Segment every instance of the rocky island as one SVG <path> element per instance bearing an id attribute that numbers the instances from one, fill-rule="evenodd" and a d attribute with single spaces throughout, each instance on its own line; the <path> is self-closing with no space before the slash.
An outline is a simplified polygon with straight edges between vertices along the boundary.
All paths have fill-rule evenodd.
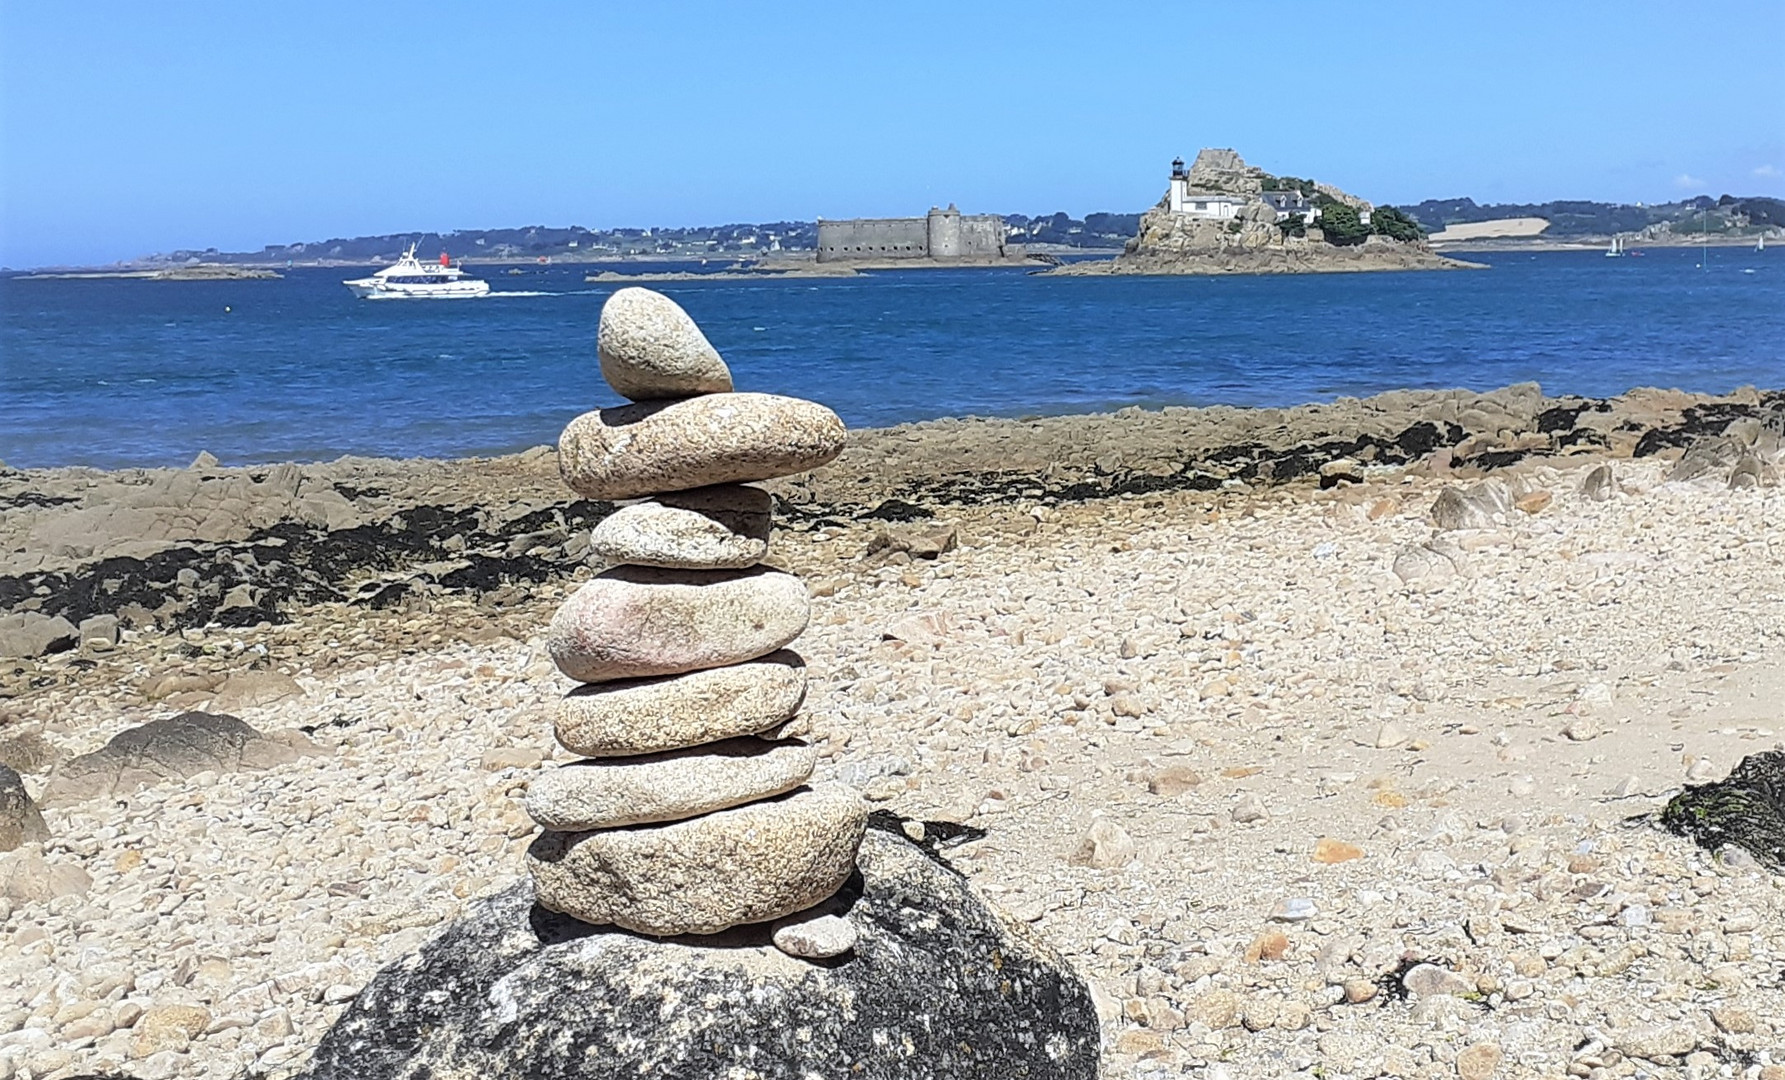
<path id="1" fill-rule="evenodd" d="M 1113 259 L 1073 263 L 1047 271 L 1050 275 L 1292 273 L 1481 268 L 1477 265 L 1433 254 L 1417 222 L 1391 207 L 1377 207 L 1332 185 L 1291 177 L 1277 177 L 1248 164 L 1232 149 L 1202 149 L 1188 171 L 1176 160 L 1167 196 L 1141 217 L 1138 235 L 1126 243 L 1123 253 Z"/>
<path id="2" fill-rule="evenodd" d="M 194 263 L 151 269 L 127 269 L 39 273 L 22 276 L 21 280 L 133 279 L 161 281 L 274 280 L 284 277 L 272 269 L 227 265 L 216 263 Z"/>

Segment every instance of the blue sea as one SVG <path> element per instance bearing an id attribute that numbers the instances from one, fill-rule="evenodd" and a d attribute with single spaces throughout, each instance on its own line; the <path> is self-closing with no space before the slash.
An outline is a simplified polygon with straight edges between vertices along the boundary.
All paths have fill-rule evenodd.
<path id="1" fill-rule="evenodd" d="M 738 388 L 792 394 L 830 404 L 854 427 L 949 416 L 1058 414 L 1178 404 L 1288 405 L 1401 388 L 1489 388 L 1535 379 L 1551 394 L 1611 395 L 1644 384 L 1709 392 L 1785 385 L 1785 250 L 1709 249 L 1649 249 L 1640 257 L 1609 260 L 1596 251 L 1475 254 L 1491 271 L 1166 278 L 1046 278 L 1011 269 L 912 270 L 838 279 L 676 281 L 654 284 L 689 310 L 730 364 Z M 529 266 L 516 276 L 499 267 L 472 268 L 499 292 L 480 301 L 357 301 L 340 282 L 352 269 L 295 269 L 278 281 L 0 280 L 0 459 L 15 467 L 184 465 L 204 449 L 228 464 L 340 457 L 496 455 L 551 441 L 574 414 L 618 401 L 599 376 L 593 341 L 601 302 L 617 285 L 584 283 L 587 267 Z"/>

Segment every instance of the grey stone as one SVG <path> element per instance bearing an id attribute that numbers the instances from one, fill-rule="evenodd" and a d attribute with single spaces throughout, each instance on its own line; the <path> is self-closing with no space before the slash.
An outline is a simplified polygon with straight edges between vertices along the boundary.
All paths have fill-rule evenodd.
<path id="1" fill-rule="evenodd" d="M 1464 489 L 1448 487 L 1439 494 L 1432 507 L 1431 518 L 1435 526 L 1441 530 L 1451 530 L 1496 527 L 1512 509 L 1512 497 L 1504 485 L 1491 481 L 1485 481 Z"/>
<path id="2" fill-rule="evenodd" d="M 558 463 L 568 486 L 586 498 L 617 500 L 714 485 L 765 480 L 810 470 L 833 460 L 844 448 L 846 432 L 842 421 L 825 406 L 799 399 L 758 393 L 708 394 L 678 401 L 638 404 L 586 413 L 571 421 L 560 438 Z"/>
<path id="3" fill-rule="evenodd" d="M 192 470 L 208 470 L 217 469 L 220 465 L 219 459 L 208 451 L 201 450 L 187 467 Z"/>
<path id="4" fill-rule="evenodd" d="M 698 747 L 636 757 L 580 761 L 546 772 L 530 783 L 525 799 L 526 812 L 547 830 L 576 831 L 680 820 L 779 795 L 806 782 L 816 763 L 816 751 L 807 743 L 796 741 L 773 742 L 744 736 Z"/>
<path id="5" fill-rule="evenodd" d="M 796 714 L 807 690 L 807 673 L 802 659 L 791 651 L 781 650 L 752 661 L 669 677 L 618 681 L 580 687 L 563 698 L 555 718 L 555 735 L 566 750 L 592 757 L 641 754 L 704 744 L 735 736 L 754 735 L 783 723 Z"/>
<path id="6" fill-rule="evenodd" d="M 119 620 L 115 615 L 109 614 L 90 616 L 79 624 L 78 635 L 82 646 L 103 648 L 116 645 L 119 640 Z"/>
<path id="7" fill-rule="evenodd" d="M 45 771 L 61 757 L 56 748 L 37 731 L 26 731 L 0 741 L 0 764 L 22 773 L 35 773 Z"/>
<path id="8" fill-rule="evenodd" d="M 77 628 L 63 616 L 46 616 L 39 612 L 23 611 L 0 617 L 0 657 L 33 659 L 51 653 L 67 651 L 77 647 L 79 639 Z"/>
<path id="9" fill-rule="evenodd" d="M 1113 869 L 1124 865 L 1134 857 L 1137 847 L 1130 835 L 1117 824 L 1099 817 L 1091 823 L 1068 860 L 1070 864 L 1099 869 Z"/>
<path id="10" fill-rule="evenodd" d="M 48 839 L 48 832 L 41 814 L 31 799 L 18 773 L 0 764 L 0 852 L 10 851 L 27 842 L 41 842 Z"/>
<path id="11" fill-rule="evenodd" d="M 851 874 L 867 813 L 857 794 L 844 788 L 801 789 L 779 797 L 668 824 L 578 832 L 544 831 L 529 847 L 526 858 L 540 905 L 580 920 L 658 936 L 714 933 L 739 925 L 773 920 L 810 907 L 834 894 Z"/>
<path id="12" fill-rule="evenodd" d="M 1457 578 L 1458 565 L 1455 558 L 1447 551 L 1426 544 L 1404 546 L 1396 555 L 1392 564 L 1392 572 L 1405 584 L 1428 588 L 1442 585 Z"/>
<path id="13" fill-rule="evenodd" d="M 41 800 L 43 807 L 60 806 L 108 795 L 127 794 L 150 784 L 189 777 L 203 771 L 225 772 L 265 768 L 295 760 L 305 747 L 300 736 L 289 742 L 268 739 L 233 715 L 190 712 L 124 730 L 98 751 L 67 760 L 52 773 Z"/>
<path id="14" fill-rule="evenodd" d="M 760 657 L 786 646 L 806 628 L 811 607 L 805 585 L 795 576 L 767 568 L 707 571 L 618 566 L 587 582 L 558 609 L 547 635 L 548 652 L 565 675 L 586 683 L 674 674 L 729 665 Z"/>
<path id="15" fill-rule="evenodd" d="M 536 907 L 525 883 L 471 903 L 465 916 L 419 950 L 383 968 L 322 1037 L 303 1076 L 308 1080 L 420 1080 L 424 1077 L 527 1077 L 531 1080 L 853 1076 L 879 1080 L 1093 1080 L 1097 1075 L 1101 1033 L 1088 987 L 1066 963 L 1031 933 L 1000 918 L 975 897 L 962 877 L 893 833 L 872 829 L 860 847 L 860 878 L 842 894 L 859 937 L 851 955 L 820 966 L 773 951 L 760 928 L 741 928 L 719 938 L 661 941 L 587 927 Z"/>
<path id="16" fill-rule="evenodd" d="M 300 684 L 290 676 L 274 670 L 252 670 L 233 673 L 219 687 L 209 707 L 228 714 L 238 710 L 262 707 L 288 699 L 304 696 L 305 692 Z"/>
<path id="17" fill-rule="evenodd" d="M 776 922 L 772 931 L 772 939 L 776 948 L 789 955 L 809 959 L 827 959 L 843 955 L 853 949 L 858 939 L 858 932 L 852 923 L 840 915 L 825 913 L 816 914 L 802 913 Z"/>
<path id="18" fill-rule="evenodd" d="M 1473 982 L 1458 974 L 1432 963 L 1420 963 L 1409 968 L 1401 977 L 1402 985 L 1410 994 L 1421 997 L 1443 994 L 1461 995 L 1473 992 L 1476 988 Z"/>
<path id="19" fill-rule="evenodd" d="M 1690 1053 L 1704 1041 L 1694 1027 L 1686 1023 L 1663 1023 L 1630 1028 L 1615 1034 L 1614 1045 L 1622 1052 L 1632 1057 L 1651 1060 L 1664 1056 L 1680 1057 Z"/>
<path id="20" fill-rule="evenodd" d="M 1763 464 L 1757 456 L 1751 453 L 1744 453 L 1732 468 L 1727 481 L 1727 486 L 1731 491 L 1768 485 L 1772 479 L 1772 470 Z"/>
<path id="21" fill-rule="evenodd" d="M 618 510 L 597 524 L 590 535 L 590 549 L 599 557 L 616 564 L 695 569 L 745 568 L 757 564 L 767 553 L 771 528 L 772 497 L 761 489 L 739 485 L 722 485 L 662 495 Z"/>
<path id="22" fill-rule="evenodd" d="M 1588 472 L 1581 482 L 1580 493 L 1586 498 L 1592 501 L 1606 501 L 1614 495 L 1616 490 L 1612 469 L 1609 463 L 1602 463 Z"/>
<path id="23" fill-rule="evenodd" d="M 0 855 L 0 897 L 20 903 L 42 903 L 68 896 L 80 896 L 87 893 L 92 884 L 91 876 L 79 866 L 62 862 L 50 862 L 34 849 L 27 848 Z"/>
<path id="24" fill-rule="evenodd" d="M 677 303 L 661 293 L 646 288 L 630 287 L 618 290 L 603 304 L 596 339 L 601 372 L 613 390 L 634 401 L 639 401 L 728 392 L 733 386 L 729 369 L 690 316 Z"/>

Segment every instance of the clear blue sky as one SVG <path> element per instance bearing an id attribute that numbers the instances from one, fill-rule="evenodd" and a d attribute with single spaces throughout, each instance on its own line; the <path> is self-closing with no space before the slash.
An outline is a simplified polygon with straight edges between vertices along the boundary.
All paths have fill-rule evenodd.
<path id="1" fill-rule="evenodd" d="M 1483 202 L 1572 198 L 1657 202 L 1695 193 L 1778 194 L 1785 189 L 1785 0 L 1750 3 L 1122 3 L 524 3 L 456 2 L 240 3 L 0 0 L 0 266 L 99 263 L 180 247 L 242 249 L 331 236 L 524 225 L 644 226 L 915 213 L 952 200 L 969 212 L 1139 211 L 1160 197 L 1171 157 L 1223 145 L 1274 171 L 1327 180 L 1381 203 L 1469 195 Z"/>

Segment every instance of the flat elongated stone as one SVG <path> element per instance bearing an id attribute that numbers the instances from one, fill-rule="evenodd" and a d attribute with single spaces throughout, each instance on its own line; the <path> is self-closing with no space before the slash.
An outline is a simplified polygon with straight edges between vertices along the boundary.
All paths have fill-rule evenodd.
<path id="1" fill-rule="evenodd" d="M 584 683 L 675 674 L 734 664 L 769 654 L 794 640 L 808 625 L 810 603 L 804 584 L 791 574 L 765 568 L 712 571 L 617 567 L 587 582 L 559 608 L 548 631 L 547 648 L 562 673 Z"/>
<path id="2" fill-rule="evenodd" d="M 812 906 L 834 894 L 850 876 L 866 824 L 866 805 L 849 789 L 828 787 L 820 789 L 803 788 L 787 795 L 670 824 L 579 832 L 544 831 L 529 847 L 526 858 L 540 905 L 591 924 L 612 925 L 655 936 L 716 933 L 734 926 L 773 920 Z"/>
<path id="3" fill-rule="evenodd" d="M 779 795 L 803 784 L 810 776 L 817 760 L 814 747 L 801 741 L 771 742 L 749 736 L 696 747 L 636 757 L 590 760 L 569 764 L 542 774 L 528 788 L 524 807 L 535 822 L 548 829 L 576 831 L 680 820 Z"/>
<path id="4" fill-rule="evenodd" d="M 557 710 L 554 729 L 559 742 L 569 751 L 592 757 L 633 755 L 700 745 L 735 736 L 752 735 L 780 725 L 796 714 L 807 690 L 807 676 L 803 660 L 792 651 L 782 650 L 753 661 L 669 677 L 619 681 L 579 687 L 564 698 Z"/>
<path id="5" fill-rule="evenodd" d="M 617 510 L 595 526 L 590 537 L 591 551 L 615 564 L 694 569 L 744 568 L 757 564 L 767 553 L 771 526 L 772 497 L 762 489 L 730 484 L 665 494 Z"/>
<path id="6" fill-rule="evenodd" d="M 634 401 L 682 397 L 731 391 L 733 385 L 729 369 L 690 316 L 677 303 L 658 291 L 637 287 L 620 288 L 603 305 L 596 338 L 601 373 L 615 391 Z"/>
<path id="7" fill-rule="evenodd" d="M 759 481 L 809 470 L 833 460 L 844 448 L 845 427 L 835 413 L 821 405 L 800 399 L 759 393 L 708 394 L 678 401 L 637 404 L 585 413 L 570 422 L 559 442 L 559 469 L 569 487 L 591 499 L 629 499 L 657 493 L 728 483 Z"/>

